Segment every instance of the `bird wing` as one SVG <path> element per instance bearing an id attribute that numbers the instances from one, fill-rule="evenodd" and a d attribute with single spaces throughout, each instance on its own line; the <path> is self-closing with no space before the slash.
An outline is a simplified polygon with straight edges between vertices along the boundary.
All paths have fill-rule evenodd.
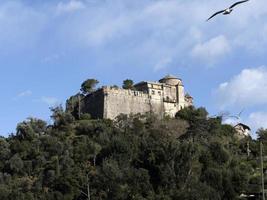
<path id="1" fill-rule="evenodd" d="M 245 0 L 237 2 L 230 6 L 230 8 L 232 8 L 239 4 L 249 1 L 250 0 Z"/>
<path id="2" fill-rule="evenodd" d="M 227 117 L 230 118 L 240 119 L 240 117 L 238 116 L 231 115 Z"/>
<path id="3" fill-rule="evenodd" d="M 243 112 L 244 112 L 245 108 L 244 108 L 239 112 L 238 116 L 240 117 Z"/>
<path id="4" fill-rule="evenodd" d="M 215 16 L 219 14 L 224 12 L 226 10 L 222 10 L 220 11 L 219 11 L 215 13 L 210 17 L 205 21 L 207 21 L 214 17 Z"/>

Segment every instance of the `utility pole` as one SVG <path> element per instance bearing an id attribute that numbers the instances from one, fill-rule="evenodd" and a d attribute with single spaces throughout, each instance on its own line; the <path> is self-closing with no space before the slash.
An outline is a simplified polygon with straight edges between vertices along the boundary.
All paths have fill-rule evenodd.
<path id="1" fill-rule="evenodd" d="M 250 149 L 250 144 L 248 140 L 247 145 L 247 157 L 249 158 L 251 150 Z"/>
<path id="2" fill-rule="evenodd" d="M 91 200 L 90 189 L 89 176 L 89 172 L 87 175 L 87 194 L 88 200 Z"/>
<path id="3" fill-rule="evenodd" d="M 265 200 L 265 196 L 264 185 L 264 180 L 263 165 L 263 155 L 262 157 L 263 151 L 262 142 L 260 142 L 260 151 L 261 165 L 261 172 L 262 186 L 262 199 Z"/>

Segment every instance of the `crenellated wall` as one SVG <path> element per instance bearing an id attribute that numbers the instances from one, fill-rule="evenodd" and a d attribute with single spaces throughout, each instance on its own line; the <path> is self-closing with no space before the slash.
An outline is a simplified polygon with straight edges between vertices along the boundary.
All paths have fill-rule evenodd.
<path id="1" fill-rule="evenodd" d="M 167 115 L 174 117 L 177 112 L 181 109 L 192 104 L 193 98 L 191 97 L 185 97 L 184 92 L 184 87 L 180 79 L 176 79 L 172 77 L 168 76 L 164 79 L 161 79 L 162 83 L 156 82 L 141 82 L 135 86 L 136 90 L 129 90 L 118 88 L 110 87 L 106 86 L 86 96 L 83 100 L 82 104 L 84 105 L 82 111 L 84 113 L 90 113 L 93 118 L 107 118 L 112 119 L 116 118 L 120 114 L 132 114 L 152 112 L 156 114 L 160 117 Z M 170 82 L 172 84 L 167 84 Z"/>

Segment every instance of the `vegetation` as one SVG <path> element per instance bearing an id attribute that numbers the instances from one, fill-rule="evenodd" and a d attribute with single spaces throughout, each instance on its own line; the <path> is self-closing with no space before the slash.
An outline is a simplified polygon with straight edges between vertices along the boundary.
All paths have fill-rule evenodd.
<path id="1" fill-rule="evenodd" d="M 196 109 L 192 107 L 184 109 L 178 113 L 176 119 L 167 119 L 159 120 L 151 114 L 130 116 L 121 115 L 115 121 L 107 120 L 92 120 L 89 115 L 84 115 L 78 120 L 60 107 L 52 109 L 53 125 L 48 125 L 42 120 L 31 118 L 17 125 L 17 133 L 7 138 L 0 138 L 0 199 L 11 200 L 44 200 L 48 199 L 63 200 L 83 200 L 87 199 L 94 200 L 106 199 L 167 200 L 176 199 L 201 200 L 238 199 L 241 193 L 260 192 L 259 147 L 259 140 L 254 140 L 247 138 L 240 140 L 234 137 L 235 131 L 231 126 L 222 124 L 220 118 L 207 118 L 207 111 L 202 108 Z M 259 138 L 267 149 L 267 129 L 258 131 Z"/>
<path id="2" fill-rule="evenodd" d="M 86 94 L 85 95 L 90 93 L 96 90 L 95 89 L 96 85 L 100 82 L 98 80 L 94 79 L 88 79 L 82 83 L 81 88 L 80 90 L 84 93 L 82 94 Z"/>
<path id="3" fill-rule="evenodd" d="M 122 88 L 125 89 L 134 89 L 134 84 L 133 80 L 129 79 L 127 79 L 123 81 L 123 83 Z"/>

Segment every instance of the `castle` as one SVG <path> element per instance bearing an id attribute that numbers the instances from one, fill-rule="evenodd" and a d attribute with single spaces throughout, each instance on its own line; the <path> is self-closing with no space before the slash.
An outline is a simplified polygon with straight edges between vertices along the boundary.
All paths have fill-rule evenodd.
<path id="1" fill-rule="evenodd" d="M 152 82 L 144 81 L 134 85 L 134 90 L 123 89 L 115 87 L 110 87 L 106 86 L 99 89 L 83 98 L 81 113 L 88 113 L 94 118 L 105 118 L 112 119 L 116 118 L 120 114 L 132 114 L 152 112 L 160 117 L 167 116 L 174 117 L 177 112 L 185 107 L 193 105 L 193 98 L 188 94 L 185 95 L 184 87 L 181 79 L 174 76 L 168 75 L 161 79 L 157 82 Z"/>

